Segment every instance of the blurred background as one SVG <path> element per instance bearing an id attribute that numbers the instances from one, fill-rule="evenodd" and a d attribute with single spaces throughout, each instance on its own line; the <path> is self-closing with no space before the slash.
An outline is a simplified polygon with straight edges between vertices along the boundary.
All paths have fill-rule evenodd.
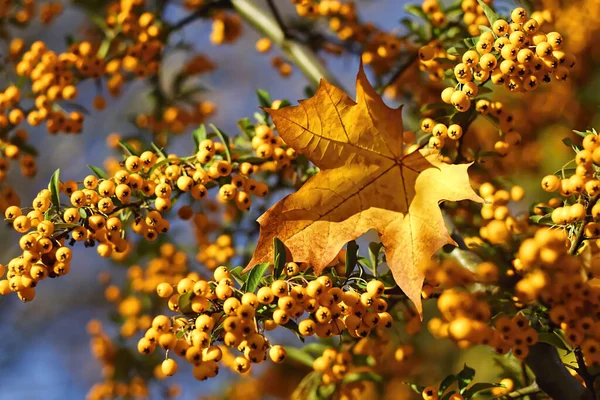
<path id="1" fill-rule="evenodd" d="M 72 269 L 68 276 L 40 286 L 33 303 L 23 304 L 14 296 L 0 297 L 0 399 L 83 399 L 93 384 L 101 380 L 101 365 L 91 356 L 86 325 L 91 318 L 106 322 L 107 332 L 111 334 L 107 316 L 112 307 L 104 299 L 104 288 L 97 279 L 101 272 L 109 270 L 116 280 L 125 276 L 125 269 L 111 264 L 93 252 L 76 245 Z M 582 66 L 578 71 L 578 76 L 552 95 L 517 98 L 512 106 L 521 114 L 530 145 L 515 159 L 503 162 L 502 170 L 506 179 L 528 189 L 528 201 L 542 200 L 539 181 L 542 176 L 559 168 L 573 153 L 560 141 L 574 129 L 584 130 L 596 126 L 600 102 L 600 75 L 597 67 L 599 48 L 591 45 L 599 33 L 591 28 L 593 18 L 600 19 L 597 4 L 591 1 L 574 1 L 581 11 L 573 11 L 567 2 L 539 1 L 555 11 L 555 18 L 563 19 L 561 30 L 567 42 L 583 43 L 580 50 Z M 207 120 L 228 132 L 237 132 L 237 120 L 257 112 L 256 88 L 266 89 L 273 99 L 288 98 L 292 103 L 305 97 L 306 79 L 297 68 L 285 80 L 273 70 L 268 57 L 255 51 L 255 43 L 262 36 L 245 23 L 242 36 L 233 44 L 215 46 L 210 43 L 211 20 L 199 20 L 183 28 L 179 38 L 191 43 L 195 51 L 207 54 L 216 64 L 218 69 L 202 76 L 201 82 L 207 89 L 202 98 L 216 104 L 217 112 Z M 136 129 L 130 121 L 133 115 L 150 107 L 148 87 L 138 80 L 125 89 L 121 96 L 110 100 L 107 109 L 87 115 L 83 131 L 80 135 L 49 135 L 44 127 L 28 128 L 31 143 L 40 150 L 37 175 L 29 180 L 21 178 L 16 168 L 7 178 L 24 203 L 28 203 L 48 182 L 54 170 L 61 168 L 61 179 L 79 179 L 90 173 L 85 164 L 101 166 L 108 155 L 114 155 L 105 142 L 109 133 L 117 132 L 125 136 Z M 13 35 L 22 37 L 27 44 L 43 38 L 49 48 L 58 52 L 66 49 L 65 36 L 86 31 L 86 15 L 77 7 L 65 2 L 63 12 L 51 25 L 32 24 L 24 31 L 8 25 Z M 380 29 L 402 35 L 405 28 L 398 23 L 405 16 L 404 5 L 410 2 L 394 0 L 365 0 L 357 2 L 362 20 L 374 22 Z M 459 370 L 464 360 L 474 368 L 488 360 L 489 350 L 477 350 L 461 355 L 446 341 L 427 342 L 432 338 L 426 334 L 420 339 L 428 344 L 430 356 L 440 360 L 437 370 Z M 218 378 L 204 382 L 196 382 L 189 373 L 181 373 L 170 379 L 182 385 L 182 400 L 221 392 L 234 375 L 224 370 Z M 326 65 L 352 95 L 360 57 L 345 54 L 337 57 L 327 56 Z M 19 254 L 18 235 L 8 228 L 0 230 L 1 259 L 6 261 Z M 162 78 L 167 84 L 186 59 L 186 51 L 174 51 L 163 65 Z M 189 134 L 173 137 L 169 144 L 169 152 L 188 154 L 191 141 Z M 189 229 L 176 227 L 175 244 L 193 247 L 194 241 Z M 79 103 L 90 105 L 96 93 L 94 85 L 89 82 L 80 87 Z M 167 21 L 178 21 L 189 13 L 175 3 L 166 7 Z M 296 15 L 290 1 L 277 0 L 286 19 Z M 481 374 L 495 380 L 498 370 L 488 362 Z M 514 2 L 498 2 L 498 9 L 508 10 Z M 200 267 L 191 251 L 189 259 L 192 269 Z M 562 9 L 571 9 L 568 19 L 561 16 Z M 256 0 L 256 4 L 266 9 L 266 1 Z M 0 74 L 0 89 L 8 86 Z M 585 25 L 591 30 L 581 33 L 583 28 L 574 25 Z M 158 390 L 150 398 L 162 398 Z M 294 343 L 293 335 L 283 341 Z M 516 166 L 520 171 L 518 175 L 512 174 Z M 398 104 L 397 100 L 389 99 L 390 104 Z"/>

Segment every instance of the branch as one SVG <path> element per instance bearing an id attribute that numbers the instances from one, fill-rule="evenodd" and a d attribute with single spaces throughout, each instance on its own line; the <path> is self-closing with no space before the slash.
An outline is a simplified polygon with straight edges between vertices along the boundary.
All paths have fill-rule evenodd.
<path id="1" fill-rule="evenodd" d="M 412 65 L 418 58 L 418 52 L 413 52 L 404 64 L 400 66 L 381 88 L 377 92 L 381 94 L 390 86 L 403 75 L 405 71 L 409 69 Z"/>
<path id="2" fill-rule="evenodd" d="M 272 13 L 280 28 L 283 32 L 285 38 L 290 38 L 289 32 L 287 26 L 284 22 L 279 10 L 276 6 L 274 0 L 267 0 L 267 3 Z"/>
<path id="3" fill-rule="evenodd" d="M 574 352 L 578 366 L 576 370 L 581 377 L 584 381 L 587 389 L 592 394 L 594 399 L 597 397 L 594 385 L 595 384 L 596 376 L 592 375 L 588 370 L 586 365 L 581 347 L 577 346 L 574 350 Z"/>
<path id="4" fill-rule="evenodd" d="M 569 250 L 569 254 L 574 255 L 577 251 L 582 243 L 584 239 L 584 235 L 585 229 L 586 224 L 592 220 L 589 216 L 593 207 L 600 198 L 600 195 L 596 195 L 591 198 L 590 199 L 586 208 L 586 212 L 585 219 L 581 224 L 574 241 L 573 241 L 571 246 Z"/>
<path id="5" fill-rule="evenodd" d="M 321 79 L 325 79 L 330 83 L 340 88 L 344 88 L 337 80 L 324 66 L 317 56 L 309 47 L 288 38 L 276 20 L 250 0 L 230 0 L 234 8 L 244 20 L 250 24 L 268 38 L 284 52 L 287 57 L 291 60 L 316 87 Z"/>
<path id="6" fill-rule="evenodd" d="M 172 25 L 167 28 L 167 33 L 179 30 L 189 24 L 199 19 L 207 17 L 213 10 L 218 9 L 225 9 L 233 7 L 230 0 L 220 0 L 214 3 L 210 3 L 194 12 L 188 15 L 179 21 Z"/>
<path id="7" fill-rule="evenodd" d="M 530 385 L 522 388 L 511 392 L 506 394 L 504 394 L 494 398 L 495 399 L 512 399 L 524 397 L 524 396 L 536 394 L 541 392 L 541 391 L 537 383 L 535 381 Z"/>
<path id="8" fill-rule="evenodd" d="M 593 394 L 582 385 L 567 369 L 564 365 L 555 347 L 543 342 L 539 342 L 529 349 L 529 354 L 526 359 L 527 364 L 535 375 L 538 386 L 553 399 L 575 400 L 586 399 L 594 399 Z"/>

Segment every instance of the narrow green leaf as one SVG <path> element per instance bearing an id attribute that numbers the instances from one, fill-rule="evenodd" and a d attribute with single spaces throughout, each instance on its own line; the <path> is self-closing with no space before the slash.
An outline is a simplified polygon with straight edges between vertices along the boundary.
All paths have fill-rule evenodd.
<path id="1" fill-rule="evenodd" d="M 472 381 L 475 375 L 475 370 L 469 367 L 465 364 L 462 371 L 457 374 L 456 376 L 459 388 L 460 393 L 462 394 L 463 392 Z"/>
<path id="2" fill-rule="evenodd" d="M 237 266 L 229 271 L 231 275 L 234 279 L 239 285 L 243 285 L 248 277 L 248 275 L 244 274 L 243 273 L 243 267 L 241 266 Z"/>
<path id="3" fill-rule="evenodd" d="M 355 382 L 365 381 L 369 381 L 379 383 L 383 382 L 383 378 L 378 374 L 370 372 L 361 372 L 357 373 L 350 373 L 345 375 L 341 383 L 347 384 Z"/>
<path id="4" fill-rule="evenodd" d="M 135 149 L 128 143 L 123 141 L 118 141 L 119 146 L 129 155 L 139 155 Z"/>
<path id="5" fill-rule="evenodd" d="M 257 288 L 260 281 L 269 267 L 270 267 L 270 263 L 262 263 L 256 265 L 248 272 L 248 276 L 241 290 L 247 292 L 255 292 Z"/>
<path id="6" fill-rule="evenodd" d="M 51 196 L 52 202 L 55 208 L 56 212 L 60 212 L 60 169 L 57 169 L 53 174 L 50 181 L 49 188 L 51 192 Z"/>
<path id="7" fill-rule="evenodd" d="M 313 363 L 315 359 L 309 354 L 302 349 L 292 347 L 284 346 L 287 353 L 287 358 L 307 366 L 312 369 Z"/>
<path id="8" fill-rule="evenodd" d="M 200 127 L 192 132 L 192 136 L 196 147 L 195 151 L 198 151 L 199 146 L 200 142 L 206 139 L 207 139 L 207 134 L 206 129 L 204 124 L 201 124 Z"/>
<path id="9" fill-rule="evenodd" d="M 481 6 L 485 14 L 489 21 L 491 26 L 493 25 L 495 21 L 499 19 L 498 15 L 484 2 L 482 0 L 478 0 L 479 5 Z"/>
<path id="10" fill-rule="evenodd" d="M 358 258 L 358 251 L 359 247 L 354 240 L 347 244 L 345 264 L 345 278 L 349 277 L 356 265 Z"/>
<path id="11" fill-rule="evenodd" d="M 108 179 L 108 177 L 106 173 L 101 169 L 100 168 L 87 164 L 88 168 L 99 178 L 104 179 Z"/>
<path id="12" fill-rule="evenodd" d="M 480 383 L 476 383 L 469 388 L 463 393 L 463 397 L 468 399 L 472 397 L 477 393 L 496 387 L 503 387 L 503 385 L 496 383 L 492 383 L 478 382 Z"/>
<path id="13" fill-rule="evenodd" d="M 450 391 L 441 397 L 440 396 L 440 400 L 449 400 L 452 396 L 452 395 L 456 393 L 456 392 L 457 391 L 453 390 L 451 391 Z"/>
<path id="14" fill-rule="evenodd" d="M 271 107 L 272 103 L 270 96 L 270 95 L 267 91 L 262 89 L 257 89 L 256 94 L 258 98 L 259 103 L 262 107 L 269 108 Z"/>
<path id="15" fill-rule="evenodd" d="M 428 15 L 424 12 L 421 6 L 415 5 L 409 5 L 405 6 L 405 11 L 411 14 L 419 17 L 425 19 L 427 22 L 429 19 Z"/>
<path id="16" fill-rule="evenodd" d="M 273 239 L 274 245 L 274 276 L 277 280 L 283 273 L 286 262 L 287 262 L 286 257 L 286 250 L 285 246 L 281 240 L 276 237 Z"/>
<path id="17" fill-rule="evenodd" d="M 380 242 L 371 242 L 368 247 L 369 247 L 369 258 L 373 275 L 377 276 L 376 275 L 377 268 L 379 261 L 379 254 L 382 248 L 383 248 L 383 244 Z"/>
<path id="18" fill-rule="evenodd" d="M 249 155 L 245 155 L 247 156 L 242 156 L 237 159 L 236 161 L 240 163 L 244 162 L 248 162 L 254 164 L 264 163 L 265 161 L 266 160 L 262 158 Z"/>
<path id="19" fill-rule="evenodd" d="M 552 224 L 551 214 L 548 214 L 544 215 L 533 215 L 529 217 L 530 221 L 531 221 L 537 224 Z"/>
<path id="20" fill-rule="evenodd" d="M 225 149 L 226 157 L 227 161 L 231 163 L 230 143 L 229 140 L 228 136 L 221 131 L 213 124 L 210 124 L 211 128 L 215 131 L 216 135 L 219 137 L 224 145 Z"/>
<path id="21" fill-rule="evenodd" d="M 487 26 L 483 25 L 479 25 L 478 27 L 480 31 L 485 32 L 493 32 L 491 28 Z"/>
<path id="22" fill-rule="evenodd" d="M 254 126 L 247 117 L 242 119 L 238 120 L 237 124 L 240 129 L 245 136 L 250 140 L 253 138 L 254 134 Z"/>
<path id="23" fill-rule="evenodd" d="M 457 381 L 457 377 L 454 375 L 448 375 L 440 384 L 438 390 L 438 395 L 441 396 L 451 385 Z"/>
<path id="24" fill-rule="evenodd" d="M 588 135 L 592 133 L 593 132 L 585 131 L 587 132 L 576 131 L 578 130 L 574 130 L 572 131 L 578 135 L 578 136 L 585 137 Z"/>
<path id="25" fill-rule="evenodd" d="M 572 139 L 568 137 L 566 137 L 562 139 L 562 141 L 567 147 L 571 147 L 575 146 L 575 145 Z"/>

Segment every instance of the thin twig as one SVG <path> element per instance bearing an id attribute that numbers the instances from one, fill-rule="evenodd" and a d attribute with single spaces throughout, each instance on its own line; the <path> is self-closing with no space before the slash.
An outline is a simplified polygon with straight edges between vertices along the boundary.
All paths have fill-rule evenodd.
<path id="1" fill-rule="evenodd" d="M 210 3 L 196 11 L 188 15 L 179 21 L 172 25 L 168 27 L 167 32 L 168 33 L 179 30 L 189 24 L 197 20 L 208 16 L 213 10 L 218 9 L 224 9 L 233 8 L 232 4 L 230 0 L 221 0 L 214 3 Z"/>
<path id="2" fill-rule="evenodd" d="M 512 399 L 524 397 L 528 395 L 533 395 L 541 392 L 541 391 L 537 383 L 534 381 L 533 383 L 527 386 L 509 393 L 498 396 L 493 399 Z"/>
<path id="3" fill-rule="evenodd" d="M 575 255 L 577 251 L 581 245 L 584 239 L 585 227 L 587 223 L 591 221 L 591 211 L 593 207 L 600 198 L 600 195 L 594 195 L 589 201 L 585 211 L 585 218 L 578 230 L 574 241 L 573 241 L 569 250 L 569 254 Z"/>
<path id="4" fill-rule="evenodd" d="M 382 93 L 397 80 L 402 76 L 417 59 L 418 57 L 418 52 L 413 52 L 405 63 L 401 65 L 387 81 L 378 91 L 380 94 Z"/>

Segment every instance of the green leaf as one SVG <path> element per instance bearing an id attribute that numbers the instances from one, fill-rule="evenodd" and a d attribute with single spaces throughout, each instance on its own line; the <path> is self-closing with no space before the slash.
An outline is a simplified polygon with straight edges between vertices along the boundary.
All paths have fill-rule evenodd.
<path id="1" fill-rule="evenodd" d="M 240 129 L 245 136 L 250 140 L 253 138 L 254 134 L 254 126 L 247 117 L 242 119 L 238 120 L 237 124 Z"/>
<path id="2" fill-rule="evenodd" d="M 553 220 L 552 222 L 551 214 L 547 214 L 545 215 L 533 215 L 529 217 L 530 221 L 531 221 L 536 224 L 545 225 L 554 225 Z"/>
<path id="3" fill-rule="evenodd" d="M 354 239 L 353 241 L 347 243 L 345 263 L 345 278 L 349 277 L 352 272 L 355 268 L 358 258 L 358 251 L 359 247 Z"/>
<path id="4" fill-rule="evenodd" d="M 481 6 L 485 14 L 489 21 L 491 26 L 493 25 L 495 21 L 499 19 L 498 15 L 484 2 L 482 0 L 478 0 L 479 5 Z"/>
<path id="5" fill-rule="evenodd" d="M 343 384 L 347 384 L 356 382 L 365 381 L 369 381 L 379 383 L 381 383 L 385 380 L 378 374 L 370 372 L 362 372 L 358 373 L 350 373 L 345 375 L 342 381 Z"/>
<path id="6" fill-rule="evenodd" d="M 567 351 L 571 350 L 556 332 L 543 332 L 538 334 L 538 341 L 546 343 L 551 345 L 557 348 Z"/>
<path id="7" fill-rule="evenodd" d="M 444 395 L 445 396 L 440 397 L 440 400 L 449 400 L 452 395 L 456 393 L 456 392 L 457 391 L 453 390 L 449 392 Z"/>
<path id="8" fill-rule="evenodd" d="M 429 18 L 428 15 L 423 11 L 422 7 L 415 5 L 408 5 L 406 6 L 405 7 L 405 11 L 409 13 L 424 19 L 428 22 Z"/>
<path id="9" fill-rule="evenodd" d="M 213 124 L 210 124 L 211 128 L 215 131 L 216 134 L 221 140 L 224 145 L 225 149 L 226 157 L 227 161 L 231 163 L 231 162 L 230 142 L 228 136 L 221 131 Z"/>
<path id="10" fill-rule="evenodd" d="M 287 359 L 289 359 L 297 362 L 309 367 L 309 368 L 313 368 L 313 363 L 315 359 L 309 354 L 302 349 L 292 347 L 284 346 L 287 354 Z"/>
<path id="11" fill-rule="evenodd" d="M 487 26 L 483 25 L 479 25 L 478 28 L 480 31 L 485 32 L 493 32 L 491 28 Z"/>
<path id="12" fill-rule="evenodd" d="M 248 275 L 242 273 L 243 269 L 243 267 L 241 266 L 237 266 L 229 271 L 231 275 L 234 279 L 239 285 L 243 285 L 247 279 Z"/>
<path id="13" fill-rule="evenodd" d="M 319 386 L 317 392 L 318 390 L 318 395 L 320 399 L 328 399 L 332 398 L 332 397 L 335 392 L 337 388 L 335 384 L 333 383 L 329 383 L 331 384 L 321 385 Z"/>
<path id="14" fill-rule="evenodd" d="M 438 390 L 438 395 L 441 396 L 453 383 L 457 381 L 457 377 L 454 375 L 448 375 L 440 384 Z"/>
<path id="15" fill-rule="evenodd" d="M 472 381 L 475 375 L 475 370 L 469 367 L 465 364 L 462 371 L 457 374 L 456 376 L 460 392 L 462 394 L 463 392 Z"/>
<path id="16" fill-rule="evenodd" d="M 330 345 L 320 342 L 313 342 L 315 343 L 310 343 L 304 346 L 302 349 L 305 352 L 317 355 L 321 355 L 326 349 L 330 347 Z"/>
<path id="17" fill-rule="evenodd" d="M 383 248 L 383 244 L 380 242 L 371 242 L 368 247 L 369 249 L 369 258 L 372 270 L 374 275 L 376 276 L 377 266 L 378 266 L 379 254 L 382 248 Z"/>
<path id="18" fill-rule="evenodd" d="M 318 393 L 318 390 L 322 380 L 322 373 L 315 371 L 311 371 L 306 375 L 298 385 L 290 397 L 290 398 L 295 399 L 318 400 L 322 400 Z M 289 348 L 288 350 L 288 357 L 289 355 Z"/>
<path id="19" fill-rule="evenodd" d="M 577 130 L 573 130 L 573 132 L 582 137 L 586 137 L 588 135 L 593 133 L 588 131 L 584 132 L 578 131 Z"/>
<path id="20" fill-rule="evenodd" d="M 258 164 L 266 162 L 265 161 L 265 159 L 258 157 L 250 155 L 246 155 L 240 157 L 236 160 L 238 163 L 247 162 L 254 164 Z"/>
<path id="21" fill-rule="evenodd" d="M 256 94 L 258 98 L 259 103 L 262 107 L 269 108 L 271 107 L 272 103 L 270 96 L 270 95 L 267 91 L 262 89 L 257 89 Z"/>
<path id="22" fill-rule="evenodd" d="M 463 394 L 463 397 L 468 399 L 472 397 L 477 393 L 483 391 L 496 387 L 504 387 L 504 386 L 498 383 L 492 383 L 478 382 L 480 383 L 476 383 L 465 391 Z"/>
<path id="23" fill-rule="evenodd" d="M 108 177 L 106 173 L 101 169 L 100 168 L 87 164 L 88 168 L 99 178 L 104 179 L 108 179 Z"/>
<path id="24" fill-rule="evenodd" d="M 567 147 L 571 147 L 575 146 L 575 144 L 571 138 L 567 137 L 566 137 L 562 139 L 562 141 Z"/>
<path id="25" fill-rule="evenodd" d="M 241 290 L 247 292 L 255 292 L 257 288 L 260 281 L 269 267 L 270 267 L 270 263 L 262 263 L 256 265 L 248 272 L 248 276 Z"/>
<path id="26" fill-rule="evenodd" d="M 128 143 L 123 141 L 118 141 L 119 146 L 129 155 L 139 155 L 135 149 Z"/>
<path id="27" fill-rule="evenodd" d="M 206 129 L 204 124 L 201 124 L 200 127 L 192 132 L 192 136 L 196 146 L 196 151 L 198 151 L 200 142 L 206 139 L 207 139 L 207 134 Z"/>
<path id="28" fill-rule="evenodd" d="M 284 99 L 280 102 L 278 109 L 281 109 L 286 107 L 291 106 L 290 100 Z"/>
<path id="29" fill-rule="evenodd" d="M 60 210 L 60 169 L 57 169 L 52 176 L 49 184 L 49 188 L 51 192 L 51 196 L 52 202 L 57 212 L 61 211 Z"/>
<path id="30" fill-rule="evenodd" d="M 193 311 L 191 307 L 191 302 L 194 296 L 194 292 L 193 291 L 189 291 L 179 296 L 178 301 L 178 303 L 179 311 L 185 314 L 192 313 Z"/>
<path id="31" fill-rule="evenodd" d="M 276 237 L 273 239 L 274 245 L 274 278 L 277 279 L 282 275 L 286 262 L 286 250 L 285 246 L 281 240 Z"/>
<path id="32" fill-rule="evenodd" d="M 207 138 L 206 131 L 206 127 L 202 123 L 199 128 L 194 130 L 192 133 L 192 137 L 194 140 L 195 145 L 196 143 L 196 151 L 198 151 L 198 147 L 200 146 L 200 142 Z"/>
<path id="33" fill-rule="evenodd" d="M 33 156 L 38 156 L 38 152 L 36 148 L 27 143 L 20 141 L 15 141 L 15 143 L 22 152 Z"/>

